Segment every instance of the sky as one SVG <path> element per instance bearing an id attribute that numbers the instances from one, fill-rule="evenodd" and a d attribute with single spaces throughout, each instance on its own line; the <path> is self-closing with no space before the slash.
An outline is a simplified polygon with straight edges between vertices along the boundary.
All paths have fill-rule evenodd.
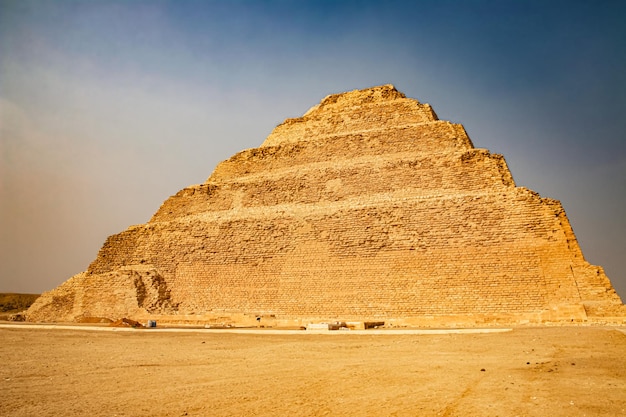
<path id="1" fill-rule="evenodd" d="M 217 164 L 241 150 L 259 146 L 274 127 L 287 118 L 300 116 L 328 94 L 390 83 L 410 97 L 433 106 L 440 119 L 464 124 L 475 146 L 504 155 L 517 184 L 562 202 L 587 261 L 602 266 L 624 301 L 626 295 L 626 125 L 626 1 L 444 1 L 236 1 L 0 0 L 0 292 L 38 293 L 52 289 L 87 268 L 108 236 L 148 221 L 164 200 L 186 186 L 205 182 Z"/>

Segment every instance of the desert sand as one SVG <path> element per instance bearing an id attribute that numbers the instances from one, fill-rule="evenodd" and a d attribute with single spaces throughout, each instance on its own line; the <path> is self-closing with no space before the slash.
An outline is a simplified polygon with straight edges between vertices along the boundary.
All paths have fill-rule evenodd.
<path id="1" fill-rule="evenodd" d="M 182 332 L 141 329 L 126 331 L 92 331 L 81 329 L 38 329 L 21 326 L 0 327 L 0 416 L 314 416 L 626 416 L 626 328 L 567 327 L 517 328 L 507 332 L 472 334 L 355 334 L 350 332 L 277 334 L 259 332 L 233 333 L 202 330 Z"/>

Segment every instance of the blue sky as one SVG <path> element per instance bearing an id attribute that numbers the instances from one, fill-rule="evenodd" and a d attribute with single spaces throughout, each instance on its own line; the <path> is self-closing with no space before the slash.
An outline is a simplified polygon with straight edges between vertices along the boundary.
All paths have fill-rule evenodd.
<path id="1" fill-rule="evenodd" d="M 626 57 L 626 3 L 619 1 L 272 1 L 52 1 L 0 0 L 0 291 L 39 292 L 53 288 L 91 263 L 107 236 L 148 220 L 166 198 L 188 185 L 204 182 L 218 162 L 245 148 L 257 147 L 284 118 L 299 116 L 328 94 L 390 83 L 409 96 L 432 105 L 440 118 L 464 124 L 475 145 L 504 155 L 518 185 L 535 190 L 543 196 L 561 200 L 588 262 L 603 266 L 621 296 L 626 298 L 626 273 L 621 262 L 626 252 Z"/>

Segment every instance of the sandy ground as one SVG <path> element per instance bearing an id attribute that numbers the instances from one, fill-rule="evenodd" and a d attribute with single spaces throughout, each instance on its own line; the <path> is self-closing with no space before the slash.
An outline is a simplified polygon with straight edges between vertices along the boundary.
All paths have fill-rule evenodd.
<path id="1" fill-rule="evenodd" d="M 509 332 L 474 334 L 306 334 L 233 333 L 202 330 L 191 332 L 166 332 L 150 330 L 114 331 L 5 327 L 0 329 L 0 416 L 319 416 L 626 416 L 626 335 L 623 330 L 583 327 L 519 328 Z"/>

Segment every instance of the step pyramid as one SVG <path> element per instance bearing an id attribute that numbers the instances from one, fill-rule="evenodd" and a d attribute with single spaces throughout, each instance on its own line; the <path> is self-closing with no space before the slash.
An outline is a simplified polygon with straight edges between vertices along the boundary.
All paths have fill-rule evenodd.
<path id="1" fill-rule="evenodd" d="M 93 317 L 152 319 L 183 323 L 262 323 L 298 324 L 329 319 L 425 325 L 559 321 L 578 322 L 606 316 L 624 316 L 623 304 L 602 269 L 586 262 L 561 203 L 516 185 L 503 157 L 474 147 L 462 125 L 439 120 L 431 106 L 405 96 L 390 84 L 328 96 L 301 117 L 284 120 L 258 148 L 244 150 L 219 164 L 204 184 L 189 186 L 166 200 L 149 221 L 109 237 L 89 268 L 41 297 L 26 314 L 29 321 L 79 321 Z"/>

